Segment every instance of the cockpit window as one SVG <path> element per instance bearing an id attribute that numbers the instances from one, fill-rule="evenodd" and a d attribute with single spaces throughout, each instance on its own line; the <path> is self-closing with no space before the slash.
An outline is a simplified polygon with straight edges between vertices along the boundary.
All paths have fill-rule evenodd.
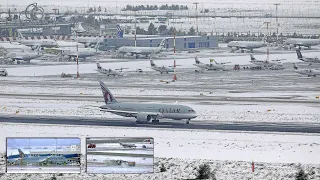
<path id="1" fill-rule="evenodd" d="M 189 112 L 196 112 L 193 110 L 189 110 Z"/>

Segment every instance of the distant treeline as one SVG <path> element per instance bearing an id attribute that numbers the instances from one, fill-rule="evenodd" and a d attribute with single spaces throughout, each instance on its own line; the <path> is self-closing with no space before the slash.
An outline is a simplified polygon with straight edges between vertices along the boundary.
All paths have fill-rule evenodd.
<path id="1" fill-rule="evenodd" d="M 136 6 L 128 5 L 127 4 L 125 8 L 121 9 L 123 11 L 130 11 L 147 10 L 188 10 L 188 6 L 179 5 L 175 5 L 173 4 L 170 6 L 167 4 L 163 5 L 162 4 L 159 8 L 157 5 L 145 5 L 147 6 L 142 5 Z"/>

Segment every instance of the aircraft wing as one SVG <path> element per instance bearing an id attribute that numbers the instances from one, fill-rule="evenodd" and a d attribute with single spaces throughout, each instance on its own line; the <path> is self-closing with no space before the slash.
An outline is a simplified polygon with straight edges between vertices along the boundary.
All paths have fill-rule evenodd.
<path id="1" fill-rule="evenodd" d="M 134 50 L 129 53 L 140 54 L 143 52 L 140 50 Z"/>
<path id="2" fill-rule="evenodd" d="M 278 59 L 276 60 L 271 60 L 274 61 L 283 61 L 287 59 Z"/>
<path id="3" fill-rule="evenodd" d="M 64 48 L 57 47 L 59 48 L 48 48 L 46 49 L 57 50 L 67 50 Z"/>
<path id="4" fill-rule="evenodd" d="M 296 43 L 291 43 L 293 44 L 301 46 L 304 46 L 306 44 L 302 42 L 294 42 Z"/>
<path id="5" fill-rule="evenodd" d="M 106 109 L 101 109 L 101 111 L 115 113 L 127 114 L 133 116 L 137 115 L 138 113 L 142 113 L 147 114 L 152 116 L 156 116 L 160 114 L 159 113 L 149 112 L 145 112 L 129 111 L 118 110 Z"/>

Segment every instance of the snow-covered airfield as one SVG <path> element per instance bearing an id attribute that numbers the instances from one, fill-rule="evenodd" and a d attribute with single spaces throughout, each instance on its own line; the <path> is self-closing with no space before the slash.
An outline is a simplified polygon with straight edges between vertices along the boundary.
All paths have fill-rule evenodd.
<path id="1" fill-rule="evenodd" d="M 209 63 L 210 57 L 220 62 L 230 62 L 230 70 L 234 64 L 249 65 L 249 54 L 231 54 L 227 52 L 217 52 L 208 50 L 197 54 L 180 53 L 176 55 L 178 78 L 178 82 L 171 82 L 172 74 L 160 74 L 150 69 L 148 60 L 125 59 L 111 59 L 106 56 L 100 59 L 80 63 L 80 71 L 81 79 L 65 78 L 59 77 L 62 72 L 75 74 L 76 68 L 75 63 L 65 63 L 38 61 L 32 61 L 33 65 L 6 65 L 9 77 L 1 77 L 0 99 L 1 103 L 0 114 L 2 123 L 0 130 L 2 134 L 0 152 L 5 152 L 5 137 L 19 136 L 24 137 L 82 137 L 82 154 L 85 154 L 85 137 L 140 137 L 149 136 L 155 139 L 154 151 L 155 155 L 155 174 L 145 175 L 128 175 L 135 179 L 156 179 L 193 178 L 199 164 L 209 162 L 218 179 L 245 179 L 253 176 L 258 179 L 292 179 L 297 170 L 297 164 L 301 163 L 308 173 L 316 179 L 320 177 L 320 164 L 319 109 L 320 105 L 319 77 L 306 77 L 293 72 L 292 63 L 298 62 L 294 51 L 281 52 L 277 51 L 271 51 L 270 59 L 285 59 L 285 70 L 277 71 L 264 70 L 260 71 L 254 71 L 244 70 L 236 71 L 195 73 L 194 59 L 197 55 L 202 62 Z M 98 107 L 104 104 L 98 80 L 104 81 L 115 96 L 120 101 L 140 102 L 177 103 L 189 105 L 195 109 L 199 116 L 188 125 L 181 122 L 165 120 L 160 129 L 156 124 L 135 125 L 135 119 L 129 118 L 123 118 L 112 114 L 100 112 Z M 124 77 L 109 77 L 99 74 L 95 70 L 98 60 L 104 68 L 127 68 Z M 98 179 L 129 178 L 119 175 L 89 175 L 82 173 L 79 178 L 86 178 L 93 176 Z M 154 61 L 159 65 L 173 65 L 173 56 L 169 54 L 165 57 L 159 57 Z M 305 56 L 312 57 L 320 55 L 317 50 L 303 51 Z M 256 50 L 256 59 L 266 59 L 263 50 Z M 217 130 L 221 125 L 235 127 L 231 130 Z M 79 175 L 66 175 L 57 178 L 70 179 L 79 177 Z M 251 160 L 257 163 L 255 172 L 251 173 Z M 160 173 L 159 168 L 163 162 L 168 172 Z M 144 73 L 133 72 L 139 68 L 143 69 Z M 121 126 L 109 126 L 111 121 Z M 32 175 L 32 178 L 41 178 L 43 175 Z M 260 127 L 260 131 L 249 127 L 251 126 Z M 299 63 L 303 67 L 308 68 L 307 64 Z M 205 128 L 201 129 L 197 128 L 207 126 L 214 129 Z M 5 180 L 10 175 L 2 175 Z M 30 118 L 35 123 L 29 124 Z M 22 176 L 16 174 L 16 179 Z M 10 123 L 11 120 L 19 123 Z M 310 66 L 315 68 L 320 66 Z"/>

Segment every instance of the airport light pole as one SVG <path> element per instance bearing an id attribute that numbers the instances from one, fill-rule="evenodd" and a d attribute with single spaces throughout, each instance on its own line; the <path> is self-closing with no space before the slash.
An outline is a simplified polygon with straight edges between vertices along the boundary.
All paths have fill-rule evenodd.
<path id="1" fill-rule="evenodd" d="M 176 70 L 176 64 L 175 55 L 176 49 L 176 45 L 175 38 L 176 40 L 175 36 L 176 32 L 175 31 L 175 27 L 174 29 L 174 33 L 173 36 L 174 34 L 174 39 L 172 40 L 174 40 L 173 44 L 174 48 L 174 74 L 173 81 L 177 81 Z"/>
<path id="2" fill-rule="evenodd" d="M 78 35 L 77 34 L 78 34 L 76 30 L 76 40 L 77 40 L 76 43 L 77 43 L 76 46 L 77 54 L 76 58 L 77 66 L 77 79 L 80 78 L 79 69 L 79 65 L 78 60 L 79 56 L 78 49 Z"/>
<path id="3" fill-rule="evenodd" d="M 139 10 L 132 10 L 134 11 L 134 15 L 135 19 L 134 17 L 135 23 L 134 27 L 135 25 L 135 48 L 136 46 L 136 33 L 137 35 L 136 30 L 137 30 L 136 23 L 137 23 L 136 12 Z"/>
<path id="4" fill-rule="evenodd" d="M 281 4 L 277 3 L 273 5 L 277 6 L 276 7 L 276 19 L 277 29 L 277 33 L 276 31 L 277 35 L 277 42 L 278 40 L 278 36 L 279 34 L 278 29 L 279 25 L 278 20 L 278 6 Z"/>
<path id="5" fill-rule="evenodd" d="M 269 62 L 269 24 L 271 24 L 271 22 L 265 22 L 263 23 L 267 25 L 267 62 Z"/>
<path id="6" fill-rule="evenodd" d="M 196 6 L 196 32 L 198 36 L 198 14 L 197 7 L 199 3 L 200 2 L 194 2 L 193 4 L 197 5 Z"/>

